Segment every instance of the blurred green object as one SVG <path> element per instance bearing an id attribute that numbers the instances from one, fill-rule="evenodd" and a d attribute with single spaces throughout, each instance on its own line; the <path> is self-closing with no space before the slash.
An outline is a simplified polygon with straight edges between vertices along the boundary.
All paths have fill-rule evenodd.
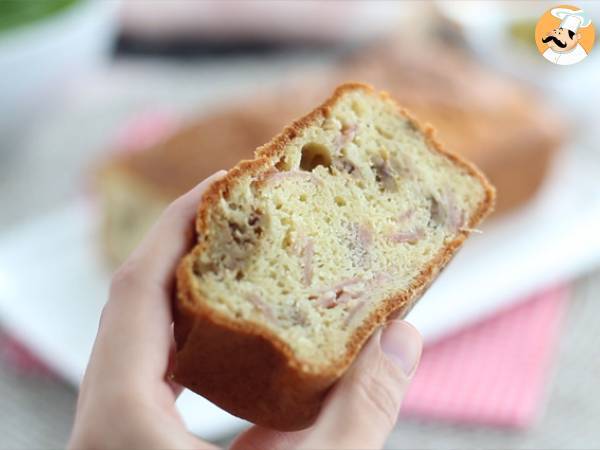
<path id="1" fill-rule="evenodd" d="M 62 11 L 79 2 L 81 0 L 0 0 L 0 33 L 43 19 Z"/>
<path id="2" fill-rule="evenodd" d="M 532 50 L 536 48 L 535 41 L 535 35 L 536 19 L 523 19 L 514 21 L 509 25 L 509 34 L 512 39 L 516 41 L 520 44 L 530 48 Z"/>

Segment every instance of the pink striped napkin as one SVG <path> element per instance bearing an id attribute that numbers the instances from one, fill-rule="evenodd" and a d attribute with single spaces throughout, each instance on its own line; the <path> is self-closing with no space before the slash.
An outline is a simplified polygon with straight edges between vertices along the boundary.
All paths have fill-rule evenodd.
<path id="1" fill-rule="evenodd" d="M 522 428 L 531 425 L 537 417 L 543 403 L 546 385 L 552 371 L 552 363 L 560 333 L 560 326 L 567 302 L 567 287 L 559 286 L 544 291 L 493 317 L 426 347 L 423 357 L 403 404 L 401 415 L 460 423 Z"/>
<path id="2" fill-rule="evenodd" d="M 8 366 L 13 371 L 20 375 L 24 375 L 39 376 L 53 378 L 55 377 L 54 373 L 42 362 L 38 358 L 35 354 L 13 337 L 0 329 L 0 360 Z"/>
<path id="3" fill-rule="evenodd" d="M 567 288 L 556 287 L 538 294 L 510 309 L 426 347 L 419 368 L 404 400 L 401 415 L 433 420 L 440 420 L 458 423 L 523 428 L 532 424 L 539 415 L 560 332 L 560 325 L 567 302 Z M 51 371 L 27 349 L 9 336 L 0 332 L 0 358 L 22 375 L 53 376 Z"/>

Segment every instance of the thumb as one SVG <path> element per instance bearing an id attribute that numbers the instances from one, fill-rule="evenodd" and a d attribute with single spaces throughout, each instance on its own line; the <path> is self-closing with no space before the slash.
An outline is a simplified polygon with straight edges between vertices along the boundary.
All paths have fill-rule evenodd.
<path id="1" fill-rule="evenodd" d="M 355 362 L 329 395 L 320 414 L 307 439 L 302 442 L 302 447 L 327 448 L 337 449 L 348 448 L 381 448 L 396 422 L 403 396 L 419 362 L 422 349 L 422 338 L 416 329 L 406 321 L 395 320 L 388 323 L 384 329 L 377 331 L 364 348 Z"/>

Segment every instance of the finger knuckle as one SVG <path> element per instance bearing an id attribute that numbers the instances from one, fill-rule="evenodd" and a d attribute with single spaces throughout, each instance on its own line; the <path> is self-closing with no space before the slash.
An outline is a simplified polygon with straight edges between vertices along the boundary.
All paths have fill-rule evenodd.
<path id="1" fill-rule="evenodd" d="M 379 364 L 375 370 L 363 371 L 357 375 L 354 381 L 357 395 L 359 396 L 364 407 L 368 409 L 370 414 L 373 414 L 387 426 L 391 428 L 396 422 L 400 407 L 401 397 L 401 391 L 398 381 L 391 370 L 384 364 Z"/>

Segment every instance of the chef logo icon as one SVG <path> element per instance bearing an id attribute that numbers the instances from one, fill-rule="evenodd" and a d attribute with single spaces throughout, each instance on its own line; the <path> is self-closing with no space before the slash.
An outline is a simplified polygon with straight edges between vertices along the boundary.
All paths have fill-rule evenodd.
<path id="1" fill-rule="evenodd" d="M 546 60 L 558 65 L 569 65 L 577 63 L 586 58 L 594 45 L 595 31 L 591 19 L 584 10 L 574 6 L 562 5 L 547 11 L 538 21 L 535 32 L 535 39 L 538 50 Z"/>

